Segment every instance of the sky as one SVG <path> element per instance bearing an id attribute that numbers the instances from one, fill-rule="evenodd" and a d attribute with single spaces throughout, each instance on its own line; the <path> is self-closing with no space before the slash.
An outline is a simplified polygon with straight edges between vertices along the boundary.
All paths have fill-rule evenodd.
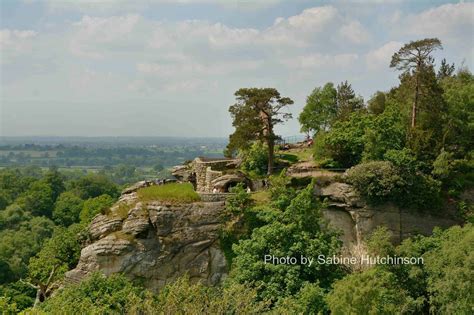
<path id="1" fill-rule="evenodd" d="M 391 56 L 406 42 L 436 36 L 442 41 L 444 49 L 435 53 L 437 65 L 445 57 L 449 62 L 474 68 L 474 3 L 468 1 L 338 0 L 334 1 L 280 0 L 129 0 L 42 0 L 1 0 L 0 5 L 0 136 L 163 136 L 226 137 L 233 129 L 228 107 L 235 102 L 234 92 L 243 87 L 273 87 L 296 103 L 290 107 L 294 118 L 278 128 L 277 132 L 286 136 L 299 134 L 298 115 L 312 90 L 329 82 L 337 84 L 346 79 L 366 101 L 378 90 L 386 91 L 397 84 L 399 72 L 389 67 Z"/>

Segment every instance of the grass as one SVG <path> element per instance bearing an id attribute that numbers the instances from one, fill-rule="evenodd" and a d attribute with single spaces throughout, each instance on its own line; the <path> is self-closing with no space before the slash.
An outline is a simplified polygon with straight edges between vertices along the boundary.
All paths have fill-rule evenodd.
<path id="1" fill-rule="evenodd" d="M 261 205 L 268 204 L 270 201 L 270 192 L 268 191 L 262 190 L 264 191 L 259 191 L 251 194 L 251 198 L 255 201 L 256 205 Z"/>
<path id="2" fill-rule="evenodd" d="M 191 183 L 169 183 L 169 184 L 146 187 L 139 190 L 137 192 L 139 200 L 144 202 L 151 201 L 162 201 L 176 203 L 191 203 L 200 200 L 200 196 L 195 192 Z"/>
<path id="3" fill-rule="evenodd" d="M 313 150 L 310 146 L 309 148 L 304 148 L 292 149 L 285 151 L 280 150 L 276 152 L 276 153 L 282 161 L 283 160 L 293 163 L 305 161 L 309 161 L 313 160 L 312 156 L 313 154 Z"/>

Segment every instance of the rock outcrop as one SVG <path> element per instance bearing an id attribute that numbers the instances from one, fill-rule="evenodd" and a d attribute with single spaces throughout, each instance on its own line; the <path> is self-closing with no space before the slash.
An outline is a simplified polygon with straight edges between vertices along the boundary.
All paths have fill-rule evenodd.
<path id="1" fill-rule="evenodd" d="M 401 209 L 394 205 L 389 203 L 375 206 L 369 205 L 362 200 L 352 186 L 344 183 L 334 182 L 325 187 L 315 187 L 315 195 L 326 200 L 327 208 L 322 212 L 332 226 L 342 232 L 341 237 L 345 247 L 348 249 L 360 247 L 366 239 L 376 227 L 383 225 L 391 232 L 393 243 L 399 243 L 404 239 L 417 234 L 430 235 L 435 226 L 445 228 L 459 223 L 455 219 L 444 216 L 436 216 L 426 213 L 421 213 L 411 210 Z"/>
<path id="2" fill-rule="evenodd" d="M 213 285 L 218 283 L 226 276 L 227 270 L 226 260 L 218 244 L 219 233 L 222 222 L 221 216 L 224 209 L 224 202 L 198 202 L 187 204 L 168 204 L 157 202 L 142 203 L 137 198 L 136 193 L 131 193 L 122 196 L 118 203 L 112 208 L 109 214 L 96 216 L 88 229 L 92 243 L 82 249 L 80 260 L 76 268 L 66 274 L 66 281 L 73 282 L 78 281 L 91 272 L 99 270 L 105 274 L 123 273 L 131 279 L 140 279 L 145 286 L 156 291 L 163 287 L 167 283 L 187 273 L 192 281 L 201 281 L 207 284 Z"/>
<path id="3" fill-rule="evenodd" d="M 131 187 L 110 210 L 109 214 L 96 216 L 89 227 L 90 244 L 82 249 L 80 260 L 76 268 L 66 274 L 66 281 L 73 282 L 79 281 L 88 274 L 94 271 L 100 271 L 107 275 L 114 273 L 123 273 L 131 279 L 139 280 L 148 288 L 157 291 L 166 284 L 187 273 L 192 281 L 201 281 L 206 284 L 213 285 L 219 283 L 227 274 L 226 260 L 219 246 L 219 233 L 222 227 L 225 207 L 225 199 L 231 194 L 200 194 L 203 201 L 186 204 L 172 204 L 155 201 L 141 203 L 135 191 L 138 187 Z M 403 239 L 418 233 L 430 234 L 435 226 L 448 227 L 458 223 L 454 219 L 407 211 L 390 204 L 375 206 L 368 205 L 362 200 L 352 186 L 338 182 L 333 182 L 328 185 L 315 187 L 315 195 L 325 200 L 327 206 L 323 213 L 329 224 L 340 231 L 346 254 L 362 253 L 365 240 L 377 226 L 384 225 L 392 232 L 393 243 L 398 243 Z M 146 187 L 148 183 L 136 185 Z"/>

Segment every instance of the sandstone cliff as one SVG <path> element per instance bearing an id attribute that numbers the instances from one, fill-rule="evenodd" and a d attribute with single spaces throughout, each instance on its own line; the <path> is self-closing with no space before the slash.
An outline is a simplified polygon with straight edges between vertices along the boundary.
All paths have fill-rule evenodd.
<path id="1" fill-rule="evenodd" d="M 122 196 L 118 203 L 112 207 L 109 214 L 96 216 L 90 226 L 89 231 L 92 243 L 81 250 L 80 260 L 76 268 L 66 274 L 66 281 L 74 282 L 79 280 L 89 273 L 98 270 L 105 274 L 118 273 L 123 273 L 129 278 L 142 281 L 145 286 L 156 291 L 174 279 L 187 273 L 192 281 L 200 281 L 212 285 L 218 283 L 226 275 L 227 269 L 225 258 L 218 244 L 219 231 L 221 226 L 221 216 L 224 209 L 224 202 L 198 202 L 187 204 L 166 204 L 158 202 L 143 203 L 138 201 L 136 193 L 134 192 Z"/>
<path id="2" fill-rule="evenodd" d="M 175 279 L 187 273 L 193 281 L 202 281 L 213 286 L 226 277 L 228 269 L 225 258 L 219 244 L 219 232 L 221 228 L 227 194 L 202 194 L 201 199 L 209 201 L 184 204 L 168 204 L 156 201 L 144 203 L 138 200 L 136 189 L 125 190 L 118 203 L 113 206 L 108 214 L 95 217 L 89 228 L 91 243 L 82 250 L 80 260 L 76 268 L 66 274 L 66 281 L 73 282 L 78 281 L 91 272 L 99 270 L 106 274 L 123 273 L 131 279 L 139 280 L 147 287 L 156 291 Z M 454 219 L 406 211 L 389 204 L 374 207 L 368 205 L 361 199 L 351 186 L 343 183 L 335 182 L 323 187 L 315 187 L 315 195 L 327 201 L 327 208 L 322 212 L 333 227 L 340 230 L 346 253 L 352 255 L 362 248 L 364 240 L 377 226 L 384 225 L 392 232 L 392 238 L 395 243 L 416 233 L 430 234 L 435 226 L 448 227 L 457 223 Z"/>
<path id="3" fill-rule="evenodd" d="M 345 247 L 348 249 L 361 246 L 366 238 L 377 227 L 382 225 L 388 228 L 392 235 L 392 241 L 395 243 L 400 243 L 400 241 L 416 234 L 430 235 L 435 226 L 446 228 L 459 223 L 457 220 L 446 216 L 436 216 L 426 213 L 422 213 L 411 210 L 401 209 L 390 203 L 375 206 L 369 205 L 362 200 L 352 186 L 341 182 L 335 182 L 323 187 L 315 187 L 315 195 L 321 199 L 326 200 L 327 206 L 323 213 L 333 227 L 341 231 L 342 233 L 341 237 Z"/>

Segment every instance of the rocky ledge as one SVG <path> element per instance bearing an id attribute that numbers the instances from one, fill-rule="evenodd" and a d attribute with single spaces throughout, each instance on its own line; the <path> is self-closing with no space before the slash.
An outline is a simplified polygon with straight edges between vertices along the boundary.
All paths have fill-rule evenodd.
<path id="1" fill-rule="evenodd" d="M 226 276 L 227 270 L 226 260 L 218 244 L 219 233 L 222 222 L 221 218 L 224 210 L 224 202 L 198 202 L 187 204 L 169 204 L 157 202 L 139 203 L 136 192 L 123 195 L 118 203 L 112 207 L 109 214 L 96 216 L 88 229 L 92 242 L 82 250 L 80 260 L 76 268 L 66 273 L 66 281 L 71 282 L 79 281 L 91 272 L 99 270 L 105 274 L 123 273 L 128 277 L 135 280 L 139 279 L 147 288 L 157 291 L 166 284 L 187 273 L 192 281 L 201 281 L 206 284 L 213 285 L 218 283 Z"/>

